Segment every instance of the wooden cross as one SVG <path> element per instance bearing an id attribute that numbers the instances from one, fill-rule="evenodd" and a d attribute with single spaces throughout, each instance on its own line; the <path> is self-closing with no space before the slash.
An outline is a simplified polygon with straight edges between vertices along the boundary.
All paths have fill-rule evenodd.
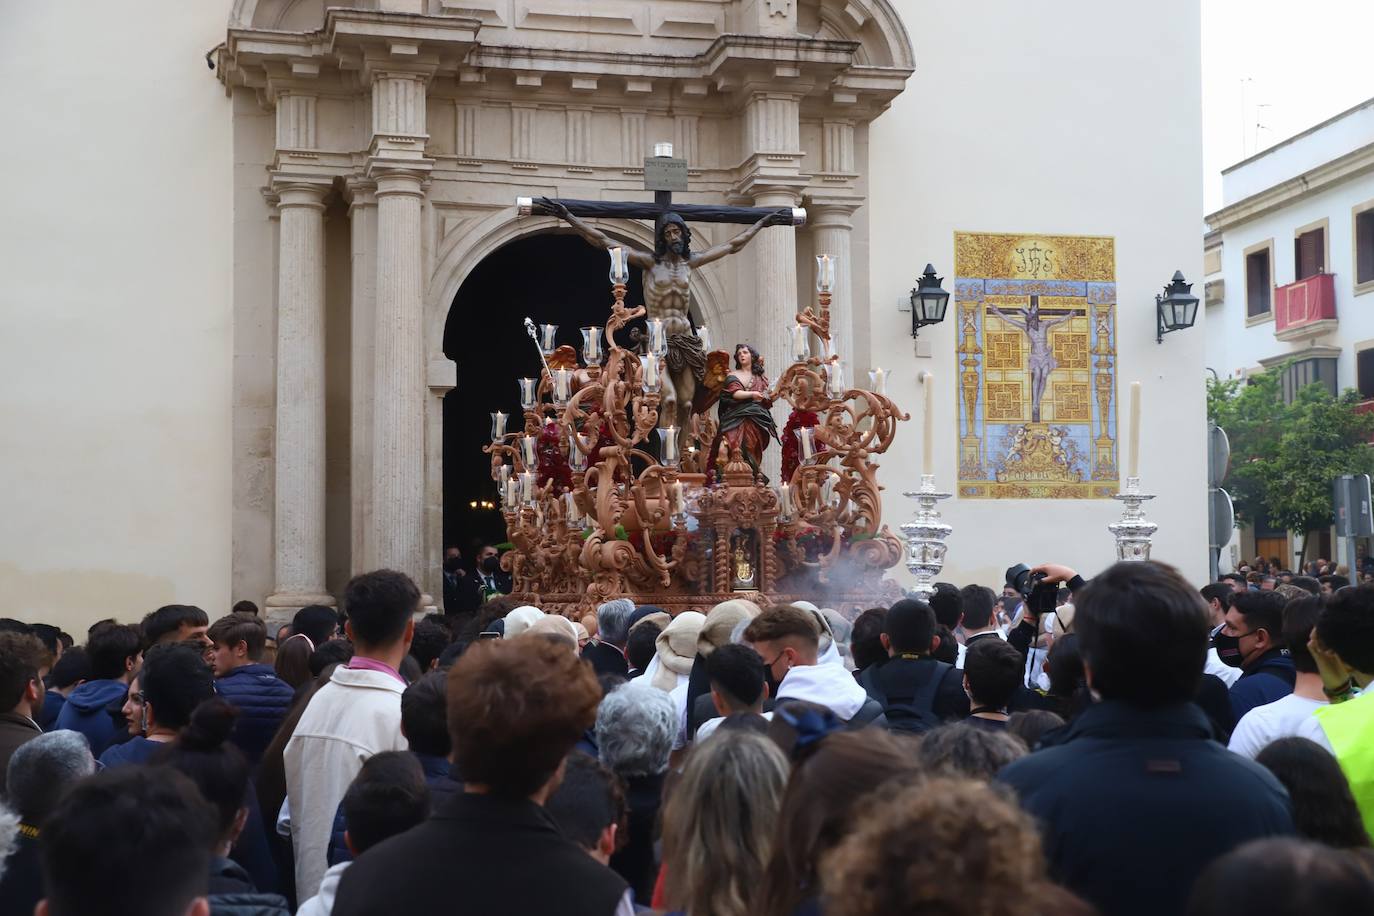
<path id="1" fill-rule="evenodd" d="M 805 225 L 806 209 L 792 207 L 790 220 L 776 208 L 764 208 L 683 204 L 673 205 L 672 192 L 687 190 L 688 167 L 685 159 L 676 159 L 671 156 L 671 144 L 659 144 L 655 152 L 667 151 L 667 155 L 655 155 L 644 160 L 645 190 L 654 192 L 654 202 L 555 199 L 575 216 L 594 218 L 651 219 L 657 224 L 664 214 L 671 211 L 682 217 L 685 221 L 736 224 L 752 224 L 768 216 L 774 217 L 767 225 L 790 225 L 797 227 Z M 516 200 L 520 215 L 555 215 L 546 205 L 534 198 L 520 197 Z"/>

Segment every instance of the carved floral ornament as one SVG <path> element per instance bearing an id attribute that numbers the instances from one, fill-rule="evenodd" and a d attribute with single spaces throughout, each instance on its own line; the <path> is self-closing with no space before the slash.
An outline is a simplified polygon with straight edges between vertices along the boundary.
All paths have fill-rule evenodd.
<path id="1" fill-rule="evenodd" d="M 820 338 L 825 355 L 796 359 L 781 375 L 769 396 L 791 404 L 793 420 L 806 419 L 807 454 L 784 460 L 785 485 L 773 486 L 756 477 L 737 448 L 723 443 L 718 479 L 708 482 L 701 443 L 714 441 L 715 419 L 697 414 L 684 455 L 653 454 L 651 441 L 677 441 L 656 432 L 661 395 L 645 379 L 645 362 L 616 338 L 627 322 L 642 316 L 645 309 L 624 307 L 625 285 L 617 284 L 605 332 L 606 348 L 582 367 L 572 346 L 550 351 L 540 375 L 523 394 L 524 429 L 506 433 L 502 417 L 487 448 L 494 478 L 502 492 L 503 512 L 512 549 L 501 560 L 513 577 L 513 592 L 549 612 L 583 614 L 609 598 L 624 597 L 673 609 L 706 609 L 745 590 L 764 603 L 824 593 L 835 606 L 860 605 L 897 594 L 897 586 L 883 575 L 904 558 L 904 543 L 884 524 L 875 457 L 890 448 L 898 421 L 909 419 L 885 393 L 838 385 L 839 368 L 829 337 L 830 292 L 819 293 L 819 311 L 808 307 L 796 319 Z"/>

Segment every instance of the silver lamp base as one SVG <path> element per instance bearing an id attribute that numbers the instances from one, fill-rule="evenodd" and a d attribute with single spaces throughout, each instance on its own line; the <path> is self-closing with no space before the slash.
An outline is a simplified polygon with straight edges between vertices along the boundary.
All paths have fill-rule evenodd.
<path id="1" fill-rule="evenodd" d="M 950 498 L 952 494 L 937 491 L 933 474 L 922 474 L 921 488 L 914 492 L 905 492 L 904 496 L 917 500 L 918 508 L 913 520 L 900 526 L 907 542 L 907 568 L 917 581 L 908 593 L 911 597 L 927 600 L 935 591 L 934 584 L 944 565 L 947 547 L 944 541 L 952 532 L 952 526 L 942 521 L 936 506 L 940 501 Z"/>
<path id="2" fill-rule="evenodd" d="M 1113 497 L 1123 503 L 1122 515 L 1120 520 L 1109 525 L 1108 529 L 1116 539 L 1117 561 L 1149 561 L 1153 535 L 1159 527 L 1144 517 L 1143 503 L 1156 497 L 1141 491 L 1139 477 L 1129 477 L 1123 490 Z"/>

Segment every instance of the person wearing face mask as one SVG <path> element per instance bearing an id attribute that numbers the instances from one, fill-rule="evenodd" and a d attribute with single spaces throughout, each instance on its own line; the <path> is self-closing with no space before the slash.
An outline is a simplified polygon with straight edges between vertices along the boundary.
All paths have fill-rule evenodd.
<path id="1" fill-rule="evenodd" d="M 483 600 L 497 594 L 509 594 L 513 586 L 511 574 L 501 569 L 499 552 L 495 546 L 489 544 L 482 547 L 478 554 L 477 576 Z"/>
<path id="2" fill-rule="evenodd" d="M 871 724 L 886 726 L 882 704 L 868 695 L 842 664 L 819 664 L 820 627 L 812 613 L 790 605 L 778 605 L 769 608 L 753 619 L 743 633 L 743 638 L 763 659 L 770 694 L 780 702 L 787 699 L 802 700 L 827 707 L 852 729 Z"/>
<path id="3" fill-rule="evenodd" d="M 450 545 L 445 550 L 443 565 L 443 597 L 445 613 L 449 615 L 474 613 L 483 600 L 481 584 L 476 575 L 469 575 L 463 564 L 462 554 L 458 547 Z"/>
<path id="4" fill-rule="evenodd" d="M 1230 699 L 1237 721 L 1255 707 L 1275 702 L 1292 693 L 1296 679 L 1296 670 L 1283 638 L 1283 619 L 1284 599 L 1275 592 L 1256 591 L 1234 594 L 1221 631 L 1212 640 L 1222 663 L 1242 669 L 1242 675 L 1230 689 Z"/>

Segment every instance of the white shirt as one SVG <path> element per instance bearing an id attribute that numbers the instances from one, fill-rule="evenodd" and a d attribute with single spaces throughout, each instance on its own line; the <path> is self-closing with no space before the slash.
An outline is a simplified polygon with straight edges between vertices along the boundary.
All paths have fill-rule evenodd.
<path id="1" fill-rule="evenodd" d="M 1324 701 L 1309 699 L 1291 694 L 1274 702 L 1253 708 L 1241 718 L 1234 731 L 1228 746 L 1231 751 L 1252 759 L 1271 742 L 1280 738 L 1298 735 L 1300 728 L 1308 719 L 1312 719 L 1315 711 L 1325 705 Z"/>
<path id="2" fill-rule="evenodd" d="M 1209 646 L 1205 662 L 1204 673 L 1214 675 L 1221 679 L 1226 685 L 1228 689 L 1236 683 L 1243 673 L 1243 669 L 1239 667 L 1234 667 L 1226 664 L 1220 660 L 1217 650 Z"/>
<path id="3" fill-rule="evenodd" d="M 695 742 L 699 743 L 705 740 L 725 721 L 725 717 L 715 717 L 704 722 L 699 726 L 695 736 Z M 772 711 L 766 711 L 761 714 L 764 719 L 771 721 L 772 715 Z"/>

